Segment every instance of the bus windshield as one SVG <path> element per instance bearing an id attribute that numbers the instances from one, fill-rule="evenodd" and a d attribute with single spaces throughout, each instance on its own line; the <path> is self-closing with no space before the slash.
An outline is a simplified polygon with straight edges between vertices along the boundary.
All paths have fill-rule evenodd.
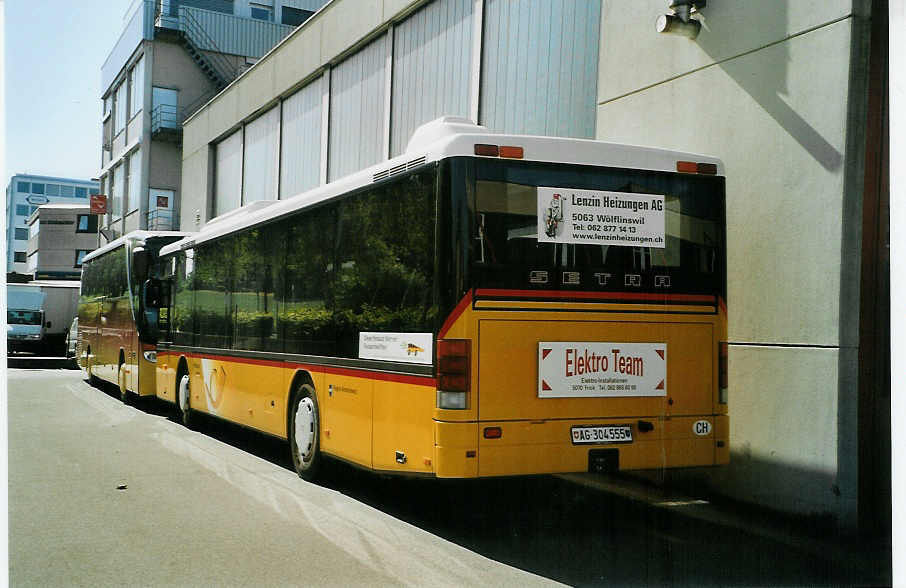
<path id="1" fill-rule="evenodd" d="M 722 295 L 725 252 L 723 178 L 648 171 L 495 160 L 472 160 L 464 164 L 471 220 L 469 253 L 472 286 L 482 289 L 571 290 L 668 294 L 673 293 Z M 596 193 L 647 194 L 663 196 L 664 247 L 651 247 L 616 244 L 544 242 L 538 237 L 544 230 L 539 225 L 539 204 L 551 191 L 592 190 Z M 584 215 L 590 222 L 599 222 L 604 217 Z M 607 226 L 600 230 L 616 230 L 620 227 Z"/>

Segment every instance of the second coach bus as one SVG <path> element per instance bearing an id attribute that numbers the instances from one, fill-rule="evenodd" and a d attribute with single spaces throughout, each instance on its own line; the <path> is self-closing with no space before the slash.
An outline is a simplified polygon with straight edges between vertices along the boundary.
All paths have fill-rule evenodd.
<path id="1" fill-rule="evenodd" d="M 131 394 L 146 396 L 155 395 L 156 328 L 157 310 L 148 308 L 140 293 L 160 248 L 187 235 L 183 232 L 163 232 L 133 231 L 86 255 L 82 263 L 82 278 L 78 309 L 78 339 L 76 355 L 80 365 L 88 374 L 91 380 L 105 380 L 118 386 L 123 400 L 127 401 Z"/>
<path id="2" fill-rule="evenodd" d="M 324 454 L 380 472 L 462 478 L 543 473 L 708 466 L 726 463 L 729 459 L 726 375 L 725 197 L 721 163 L 714 158 L 585 140 L 496 134 L 462 119 L 446 117 L 419 128 L 403 156 L 287 200 L 255 203 L 211 221 L 198 233 L 161 249 L 159 275 L 164 291 L 157 367 L 159 396 L 174 403 L 185 420 L 202 412 L 287 440 L 299 475 L 312 478 Z"/>

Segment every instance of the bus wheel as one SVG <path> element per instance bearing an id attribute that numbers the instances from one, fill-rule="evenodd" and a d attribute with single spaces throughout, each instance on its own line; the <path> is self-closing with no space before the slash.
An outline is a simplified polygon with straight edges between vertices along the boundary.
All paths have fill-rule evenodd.
<path id="1" fill-rule="evenodd" d="M 121 358 L 118 369 L 117 376 L 117 381 L 119 388 L 121 400 L 125 404 L 131 404 L 131 397 L 126 384 L 126 374 L 125 365 Z"/>
<path id="2" fill-rule="evenodd" d="M 91 351 L 91 347 L 88 347 L 85 353 L 85 357 L 84 362 L 89 384 L 93 386 L 97 386 L 98 380 L 93 371 Z"/>
<path id="3" fill-rule="evenodd" d="M 190 379 L 188 374 L 183 373 L 179 379 L 177 394 L 177 402 L 176 404 L 178 416 L 181 423 L 188 428 L 192 428 L 192 412 L 190 406 Z"/>
<path id="4" fill-rule="evenodd" d="M 317 399 L 315 391 L 311 385 L 306 383 L 297 387 L 291 407 L 291 417 L 289 425 L 289 439 L 292 457 L 296 472 L 301 478 L 311 481 L 316 478 L 320 465 L 321 458 L 319 448 L 319 412 Z"/>

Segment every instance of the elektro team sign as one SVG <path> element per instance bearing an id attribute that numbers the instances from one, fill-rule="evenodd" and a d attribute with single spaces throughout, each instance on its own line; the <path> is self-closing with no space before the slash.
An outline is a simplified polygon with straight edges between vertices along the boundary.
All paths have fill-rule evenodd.
<path id="1" fill-rule="evenodd" d="M 584 190 L 540 186 L 537 190 L 538 198 L 538 242 L 630 246 L 639 246 L 659 248 L 665 248 L 665 216 L 663 195 Z"/>
<path id="2" fill-rule="evenodd" d="M 538 342 L 538 394 L 539 398 L 590 397 L 627 397 L 666 396 L 667 386 L 666 378 L 667 352 L 667 343 L 585 342 Z"/>

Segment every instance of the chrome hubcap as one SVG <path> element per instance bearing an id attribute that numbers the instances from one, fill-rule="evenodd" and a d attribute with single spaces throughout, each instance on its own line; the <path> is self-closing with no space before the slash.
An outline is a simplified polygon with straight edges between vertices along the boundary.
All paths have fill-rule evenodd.
<path id="1" fill-rule="evenodd" d="M 294 430 L 295 436 L 296 449 L 301 460 L 305 461 L 310 458 L 313 450 L 315 418 L 314 413 L 314 404 L 310 398 L 306 397 L 300 401 L 295 414 L 295 426 Z"/>
<path id="2" fill-rule="evenodd" d="M 185 412 L 188 408 L 189 390 L 189 377 L 185 374 L 180 381 L 178 395 L 178 400 L 179 406 L 181 411 Z"/>

